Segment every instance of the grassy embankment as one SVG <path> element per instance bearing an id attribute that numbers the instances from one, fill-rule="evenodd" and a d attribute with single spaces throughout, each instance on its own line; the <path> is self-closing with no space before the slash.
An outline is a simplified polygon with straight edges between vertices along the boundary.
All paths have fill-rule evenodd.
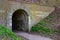
<path id="1" fill-rule="evenodd" d="M 5 27 L 7 26 L 4 26 L 0 25 L 0 40 L 22 40 L 22 38 L 21 38 L 16 35 L 14 34 L 16 33 L 14 33 L 10 30 L 7 28 Z"/>

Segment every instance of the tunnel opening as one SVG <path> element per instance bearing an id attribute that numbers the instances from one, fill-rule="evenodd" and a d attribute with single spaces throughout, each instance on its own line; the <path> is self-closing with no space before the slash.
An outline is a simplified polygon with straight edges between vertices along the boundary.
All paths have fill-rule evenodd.
<path id="1" fill-rule="evenodd" d="M 13 13 L 12 18 L 12 31 L 16 32 L 17 31 L 28 31 L 28 16 L 27 12 L 21 9 L 20 9 L 18 10 L 17 10 Z"/>

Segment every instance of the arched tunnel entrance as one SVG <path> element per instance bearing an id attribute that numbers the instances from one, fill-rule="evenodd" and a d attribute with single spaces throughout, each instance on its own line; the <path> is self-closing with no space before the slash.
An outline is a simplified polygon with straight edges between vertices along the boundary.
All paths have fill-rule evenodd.
<path id="1" fill-rule="evenodd" d="M 20 9 L 18 10 L 17 10 L 13 13 L 12 18 L 12 31 L 28 31 L 28 16 L 27 12 L 21 9 Z"/>

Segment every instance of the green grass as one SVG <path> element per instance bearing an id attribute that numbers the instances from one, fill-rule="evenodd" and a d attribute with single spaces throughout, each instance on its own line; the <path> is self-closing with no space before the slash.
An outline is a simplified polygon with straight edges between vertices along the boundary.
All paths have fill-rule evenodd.
<path id="1" fill-rule="evenodd" d="M 5 27 L 7 26 L 0 25 L 0 40 L 22 40 L 22 38 L 21 38 L 16 35 L 14 34 L 16 33 L 14 33 L 10 30 L 7 28 Z"/>

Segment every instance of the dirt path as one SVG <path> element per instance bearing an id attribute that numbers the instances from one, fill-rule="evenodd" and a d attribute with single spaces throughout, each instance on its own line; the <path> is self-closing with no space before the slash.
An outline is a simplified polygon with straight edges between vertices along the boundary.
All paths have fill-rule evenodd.
<path id="1" fill-rule="evenodd" d="M 21 32 L 19 32 L 15 34 L 18 34 L 16 35 L 22 36 L 30 40 L 53 40 L 51 39 L 50 38 L 37 35 L 35 35 L 27 33 Z"/>

